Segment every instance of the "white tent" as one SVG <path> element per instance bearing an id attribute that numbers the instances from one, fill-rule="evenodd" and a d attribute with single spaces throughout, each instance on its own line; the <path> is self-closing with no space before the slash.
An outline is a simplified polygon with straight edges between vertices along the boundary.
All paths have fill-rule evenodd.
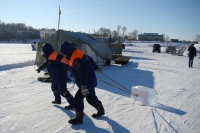
<path id="1" fill-rule="evenodd" d="M 42 45 L 45 43 L 49 43 L 53 46 L 55 51 L 59 52 L 61 43 L 62 43 L 65 41 L 67 41 L 71 43 L 74 43 L 77 47 L 78 48 L 83 51 L 88 55 L 93 58 L 94 61 L 100 66 L 107 65 L 108 63 L 112 58 L 112 52 L 107 43 L 100 40 L 92 37 L 85 33 L 75 32 L 60 30 L 59 30 L 54 34 L 53 34 L 45 39 L 38 43 L 36 56 L 35 63 L 38 66 L 45 61 L 44 60 L 44 59 L 41 53 L 42 53 Z"/>

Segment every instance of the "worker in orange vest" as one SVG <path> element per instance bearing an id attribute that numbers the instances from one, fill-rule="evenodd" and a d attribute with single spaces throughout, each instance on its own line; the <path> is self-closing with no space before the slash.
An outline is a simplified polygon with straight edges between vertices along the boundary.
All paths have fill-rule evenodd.
<path id="1" fill-rule="evenodd" d="M 101 101 L 100 101 L 96 95 L 95 88 L 97 85 L 97 80 L 94 69 L 95 70 L 99 72 L 100 74 L 101 72 L 101 71 L 97 65 L 94 65 L 94 61 L 90 57 L 80 50 L 79 50 L 70 43 L 66 42 L 65 42 L 61 44 L 60 52 L 64 54 L 65 58 L 69 60 L 70 69 L 73 77 L 74 77 L 75 81 L 75 82 L 78 87 L 79 88 L 74 97 L 74 106 L 76 113 L 76 117 L 68 121 L 69 123 L 73 125 L 76 124 L 80 124 L 83 122 L 84 112 L 84 98 L 86 98 L 87 102 L 97 110 L 97 113 L 95 113 L 91 116 L 95 118 L 98 117 L 99 117 L 105 114 L 104 108 Z"/>
<path id="2" fill-rule="evenodd" d="M 54 51 L 54 49 L 51 44 L 47 43 L 45 43 L 42 48 L 43 54 L 43 55 L 46 59 L 46 61 L 42 64 L 39 67 L 36 71 L 39 73 L 42 70 L 46 68 L 47 68 L 48 71 L 50 76 L 53 80 L 51 86 L 51 88 L 55 97 L 55 100 L 51 102 L 54 104 L 61 104 L 61 96 L 65 97 L 69 104 L 69 105 L 64 108 L 70 109 L 74 107 L 74 102 L 73 97 L 67 89 L 67 87 L 66 83 L 68 78 L 67 71 L 67 67 L 69 67 L 69 61 L 60 54 L 59 53 Z"/>

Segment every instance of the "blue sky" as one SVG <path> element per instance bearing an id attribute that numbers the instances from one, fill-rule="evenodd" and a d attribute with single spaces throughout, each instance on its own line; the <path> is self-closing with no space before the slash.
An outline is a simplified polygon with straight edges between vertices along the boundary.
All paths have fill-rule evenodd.
<path id="1" fill-rule="evenodd" d="M 27 25 L 36 28 L 58 28 L 58 10 L 60 5 L 61 10 L 60 29 L 75 31 L 79 31 L 84 32 L 91 33 L 98 30 L 102 27 L 112 30 L 117 30 L 117 25 L 123 26 L 127 26 L 127 33 L 132 32 L 135 28 L 141 33 L 156 33 L 168 35 L 171 39 L 188 40 L 193 41 L 198 33 L 200 35 L 200 0 L 0 0 L 0 20 L 6 23 L 23 23 Z"/>

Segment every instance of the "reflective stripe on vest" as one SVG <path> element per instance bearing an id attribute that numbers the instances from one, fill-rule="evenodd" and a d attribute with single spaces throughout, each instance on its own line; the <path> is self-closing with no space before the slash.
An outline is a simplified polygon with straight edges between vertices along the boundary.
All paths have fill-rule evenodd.
<path id="1" fill-rule="evenodd" d="M 53 52 L 49 55 L 48 59 L 51 60 L 56 60 L 58 53 L 57 52 Z"/>
<path id="2" fill-rule="evenodd" d="M 69 65 L 69 60 L 67 60 L 64 56 L 61 60 L 61 62 L 67 65 Z"/>
<path id="3" fill-rule="evenodd" d="M 57 52 L 53 52 L 53 54 L 52 52 L 48 58 L 50 60 L 56 60 L 57 57 L 59 53 Z M 69 65 L 69 60 L 68 60 L 64 57 L 63 57 L 60 62 L 65 63 L 63 64 Z"/>
<path id="4" fill-rule="evenodd" d="M 78 58 L 82 59 L 82 58 L 84 54 L 85 53 L 79 50 L 75 50 L 72 54 L 72 55 L 69 62 L 70 66 L 74 65 L 73 64 L 74 59 Z"/>

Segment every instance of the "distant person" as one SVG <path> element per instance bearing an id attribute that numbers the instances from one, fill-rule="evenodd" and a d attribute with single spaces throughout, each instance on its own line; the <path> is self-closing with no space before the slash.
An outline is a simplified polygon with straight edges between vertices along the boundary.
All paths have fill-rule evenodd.
<path id="1" fill-rule="evenodd" d="M 60 52 L 62 52 L 66 58 L 67 59 L 69 60 L 70 68 L 73 78 L 74 76 L 75 82 L 78 87 L 79 88 L 74 97 L 74 106 L 76 115 L 75 118 L 69 120 L 68 122 L 73 125 L 77 124 L 81 124 L 83 122 L 84 112 L 84 98 L 86 98 L 87 102 L 97 110 L 97 113 L 95 113 L 91 116 L 95 118 L 98 117 L 99 117 L 105 114 L 104 108 L 101 101 L 100 101 L 96 95 L 95 88 L 97 85 L 97 81 L 94 69 L 95 70 L 100 73 L 101 73 L 101 71 L 96 64 L 96 66 L 95 66 L 89 56 L 88 56 L 83 52 L 82 51 L 77 49 L 73 44 L 66 42 L 65 42 L 61 44 Z"/>
<path id="2" fill-rule="evenodd" d="M 37 45 L 36 41 L 34 41 L 34 44 L 31 44 L 32 50 L 32 51 L 36 51 L 36 46 L 37 48 L 36 44 Z"/>
<path id="3" fill-rule="evenodd" d="M 69 64 L 69 61 L 60 54 L 56 52 L 54 52 L 54 50 L 51 44 L 47 43 L 45 44 L 44 44 L 42 48 L 43 52 L 43 56 L 47 59 L 46 60 L 43 64 L 42 63 L 36 71 L 39 73 L 42 70 L 46 68 L 47 68 L 50 76 L 53 80 L 51 86 L 51 88 L 55 97 L 55 100 L 51 102 L 54 104 L 61 104 L 61 95 L 66 98 L 67 102 L 68 100 L 69 105 L 64 108 L 69 109 L 70 109 L 74 107 L 74 102 L 73 97 L 67 89 L 67 85 L 66 84 L 68 77 L 67 72 L 67 68 Z"/>
<path id="4" fill-rule="evenodd" d="M 189 60 L 189 68 L 192 68 L 193 66 L 193 61 L 195 56 L 196 58 L 196 47 L 195 49 L 194 44 L 191 44 L 188 49 L 189 53 L 188 52 Z"/>

